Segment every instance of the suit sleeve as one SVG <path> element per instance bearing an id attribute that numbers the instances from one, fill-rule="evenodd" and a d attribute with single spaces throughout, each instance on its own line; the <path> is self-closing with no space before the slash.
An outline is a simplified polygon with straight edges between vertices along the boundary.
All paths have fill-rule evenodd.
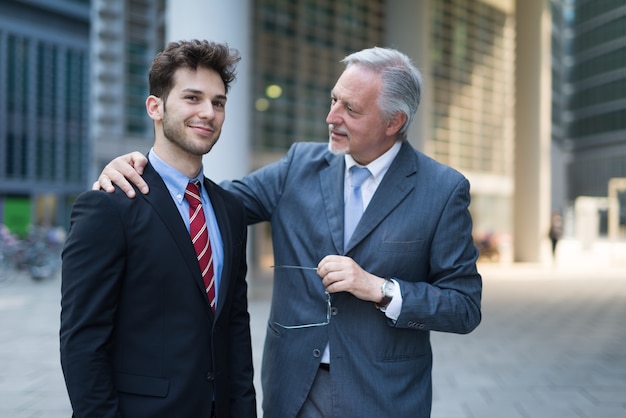
<path id="1" fill-rule="evenodd" d="M 396 327 L 458 333 L 463 334 L 468 333 L 477 327 L 481 320 L 481 304 L 482 280 L 476 268 L 478 253 L 473 243 L 472 234 L 472 220 L 468 209 L 470 201 L 469 182 L 463 178 L 452 189 L 444 205 L 432 237 L 428 257 L 428 277 L 424 280 L 412 282 L 399 279 L 403 300 L 401 313 L 395 325 Z"/>
<path id="2" fill-rule="evenodd" d="M 219 185 L 224 188 L 239 198 L 245 207 L 246 211 L 247 224 L 250 225 L 265 221 L 270 221 L 276 207 L 281 199 L 284 188 L 285 181 L 296 152 L 298 144 L 294 144 L 290 148 L 287 154 L 278 161 L 263 167 L 246 176 L 240 180 L 236 180 L 231 182 L 224 182 Z"/>
<path id="3" fill-rule="evenodd" d="M 247 274 L 245 235 L 247 229 L 243 227 L 244 241 L 238 269 L 234 277 L 235 281 L 235 289 L 230 328 L 230 345 L 232 349 L 231 366 L 232 374 L 231 403 L 230 408 L 233 416 L 256 417 L 256 396 L 253 381 L 254 372 L 252 359 L 250 325 L 250 319 L 248 308 L 246 272 Z"/>
<path id="4" fill-rule="evenodd" d="M 77 199 L 72 210 L 70 230 L 63 253 L 61 296 L 61 315 L 60 342 L 61 362 L 70 400 L 76 417 L 98 416 L 103 417 L 119 417 L 117 393 L 114 387 L 111 360 L 109 355 L 122 274 L 124 270 L 125 259 L 123 226 L 119 212 L 112 203 L 113 197 L 107 193 L 90 191 L 83 194 Z"/>
<path id="5" fill-rule="evenodd" d="M 216 387 L 216 416 L 256 417 L 256 399 L 253 381 L 254 373 L 252 356 L 250 326 L 250 317 L 248 312 L 247 283 L 246 279 L 247 269 L 246 255 L 247 231 L 244 208 L 240 201 L 224 191 L 220 198 L 213 201 L 217 215 L 221 214 L 221 227 L 224 240 L 224 267 L 222 279 L 226 281 L 227 286 L 220 284 L 220 301 L 221 305 L 215 326 L 214 339 L 215 355 L 218 368 L 227 369 L 227 379 L 222 380 L 223 384 L 218 383 Z M 224 402 L 228 402 L 227 410 Z"/>

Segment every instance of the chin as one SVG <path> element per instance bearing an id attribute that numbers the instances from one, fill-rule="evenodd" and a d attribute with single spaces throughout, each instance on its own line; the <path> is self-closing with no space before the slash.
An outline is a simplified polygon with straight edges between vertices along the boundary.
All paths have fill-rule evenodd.
<path id="1" fill-rule="evenodd" d="M 336 142 L 332 140 L 332 137 L 329 141 L 328 145 L 328 149 L 332 154 L 337 155 L 344 155 L 349 153 L 348 145 L 344 146 L 343 146 Z"/>

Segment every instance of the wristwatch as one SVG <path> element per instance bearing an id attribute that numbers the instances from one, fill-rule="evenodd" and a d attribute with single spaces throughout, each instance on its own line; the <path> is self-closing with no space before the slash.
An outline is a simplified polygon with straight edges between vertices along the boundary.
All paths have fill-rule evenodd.
<path id="1" fill-rule="evenodd" d="M 381 286 L 382 300 L 378 303 L 375 304 L 376 308 L 379 309 L 386 308 L 391 301 L 394 295 L 394 290 L 395 284 L 391 279 L 386 279 Z"/>

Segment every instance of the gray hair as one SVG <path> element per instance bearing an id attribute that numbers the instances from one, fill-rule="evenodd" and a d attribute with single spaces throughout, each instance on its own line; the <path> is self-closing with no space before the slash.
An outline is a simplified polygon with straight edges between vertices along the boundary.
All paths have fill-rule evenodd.
<path id="1" fill-rule="evenodd" d="M 408 130 L 418 109 L 421 98 L 422 84 L 422 76 L 420 72 L 412 63 L 408 56 L 394 49 L 388 48 L 374 47 L 350 54 L 340 61 L 348 68 L 355 63 L 380 73 L 382 81 L 382 90 L 378 102 L 383 115 L 389 119 L 398 112 L 406 114 L 407 120 L 398 133 L 399 139 L 406 140 Z"/>

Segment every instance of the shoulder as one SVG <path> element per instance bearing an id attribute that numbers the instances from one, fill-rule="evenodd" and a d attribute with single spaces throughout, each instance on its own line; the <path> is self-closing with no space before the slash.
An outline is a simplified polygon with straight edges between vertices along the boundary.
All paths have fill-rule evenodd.
<path id="1" fill-rule="evenodd" d="M 86 215 L 96 215 L 103 214 L 109 218 L 117 213 L 123 216 L 133 210 L 142 210 L 146 202 L 144 195 L 138 190 L 136 190 L 136 197 L 131 199 L 120 189 L 116 186 L 114 192 L 107 192 L 103 190 L 89 190 L 80 194 L 73 203 L 73 212 L 79 212 Z"/>
<path id="2" fill-rule="evenodd" d="M 246 177 L 249 179 L 253 178 L 264 184 L 272 184 L 273 180 L 280 179 L 286 180 L 288 176 L 298 175 L 307 173 L 310 174 L 324 167 L 327 167 L 334 159 L 341 158 L 329 152 L 327 143 L 317 142 L 296 142 L 291 145 L 287 151 L 279 160 L 260 168 Z"/>
<path id="3" fill-rule="evenodd" d="M 404 164 L 414 167 L 418 180 L 425 180 L 431 183 L 450 183 L 457 184 L 460 182 L 467 181 L 467 178 L 458 170 L 431 157 L 416 149 L 408 143 L 403 146 L 399 157 L 404 160 Z"/>
<path id="4" fill-rule="evenodd" d="M 281 161 L 289 167 L 288 172 L 295 173 L 309 174 L 325 168 L 337 162 L 338 159 L 343 160 L 343 155 L 336 155 L 330 152 L 328 148 L 328 143 L 316 142 L 297 142 L 292 145 L 283 159 Z"/>
<path id="5" fill-rule="evenodd" d="M 328 144 L 323 142 L 296 142 L 291 145 L 287 154 L 292 156 L 305 157 L 309 159 L 325 159 L 332 154 L 328 150 Z"/>
<path id="6" fill-rule="evenodd" d="M 232 214 L 235 214 L 231 212 L 233 211 L 244 213 L 244 207 L 241 199 L 232 192 L 226 189 L 209 179 L 205 178 L 205 186 L 209 192 L 210 196 L 212 200 L 216 198 L 220 199 Z"/>
<path id="7" fill-rule="evenodd" d="M 122 190 L 115 186 L 115 191 L 111 193 L 103 190 L 90 190 L 83 192 L 79 195 L 75 201 L 75 204 L 80 203 L 87 203 L 107 205 L 111 205 L 116 204 L 116 202 L 124 202 L 124 197 L 128 200 L 137 200 L 128 198 Z"/>

